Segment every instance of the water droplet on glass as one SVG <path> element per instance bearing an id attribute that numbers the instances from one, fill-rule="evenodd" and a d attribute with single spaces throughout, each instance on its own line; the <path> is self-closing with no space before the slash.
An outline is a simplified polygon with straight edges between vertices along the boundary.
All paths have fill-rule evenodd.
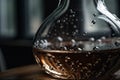
<path id="1" fill-rule="evenodd" d="M 62 21 L 58 20 L 57 19 L 57 23 L 60 23 Z"/>
<path id="2" fill-rule="evenodd" d="M 94 12 L 93 16 L 96 17 L 96 14 Z"/>
<path id="3" fill-rule="evenodd" d="M 96 22 L 96 20 L 92 20 L 92 22 L 90 23 L 95 24 Z"/>
<path id="4" fill-rule="evenodd" d="M 62 22 L 66 22 L 66 20 L 62 20 Z"/>
<path id="5" fill-rule="evenodd" d="M 70 9 L 70 13 L 74 13 L 72 9 Z"/>
<path id="6" fill-rule="evenodd" d="M 39 40 L 37 40 L 38 45 L 39 44 Z"/>
<path id="7" fill-rule="evenodd" d="M 72 42 L 72 46 L 75 46 L 76 45 L 76 41 L 73 39 L 70 41 Z"/>
<path id="8" fill-rule="evenodd" d="M 64 26 L 60 26 L 61 30 Z"/>
<path id="9" fill-rule="evenodd" d="M 62 42 L 63 40 L 63 38 L 59 36 L 60 37 L 57 37 L 58 40 Z"/>
<path id="10" fill-rule="evenodd" d="M 64 50 L 68 50 L 67 47 L 64 47 Z"/>
<path id="11" fill-rule="evenodd" d="M 82 49 L 80 48 L 77 49 L 80 51 L 82 51 Z"/>
<path id="12" fill-rule="evenodd" d="M 72 16 L 73 17 L 75 17 L 74 13 Z"/>
<path id="13" fill-rule="evenodd" d="M 96 40 L 100 43 L 103 41 L 100 39 Z"/>
<path id="14" fill-rule="evenodd" d="M 87 34 L 87 32 L 85 32 L 84 31 L 83 36 L 86 36 Z"/>
<path id="15" fill-rule="evenodd" d="M 75 32 L 78 33 L 79 31 L 80 30 L 76 29 Z"/>
<path id="16" fill-rule="evenodd" d="M 75 25 L 72 27 L 77 28 L 77 26 Z"/>
<path id="17" fill-rule="evenodd" d="M 66 35 L 69 35 L 69 33 L 66 33 Z"/>
<path id="18" fill-rule="evenodd" d="M 75 19 L 75 21 L 78 21 L 78 19 Z"/>
<path id="19" fill-rule="evenodd" d="M 67 22 L 65 22 L 65 24 L 70 24 Z"/>
<path id="20" fill-rule="evenodd" d="M 72 24 L 74 24 L 74 22 L 69 23 Z"/>
<path id="21" fill-rule="evenodd" d="M 119 45 L 120 47 L 120 40 L 117 40 L 114 44 L 118 47 Z"/>
<path id="22" fill-rule="evenodd" d="M 105 40 L 107 38 L 104 36 L 100 38 L 103 40 Z"/>
<path id="23" fill-rule="evenodd" d="M 65 20 L 68 20 L 68 18 L 65 18 Z"/>
<path id="24" fill-rule="evenodd" d="M 94 50 L 99 50 L 99 47 L 97 46 L 92 49 Z"/>
<path id="25" fill-rule="evenodd" d="M 111 34 L 113 38 L 116 34 L 114 33 L 113 33 Z"/>
<path id="26" fill-rule="evenodd" d="M 72 16 L 73 15 L 69 15 L 70 19 Z"/>
<path id="27" fill-rule="evenodd" d="M 76 63 L 79 63 L 79 60 L 77 60 Z"/>

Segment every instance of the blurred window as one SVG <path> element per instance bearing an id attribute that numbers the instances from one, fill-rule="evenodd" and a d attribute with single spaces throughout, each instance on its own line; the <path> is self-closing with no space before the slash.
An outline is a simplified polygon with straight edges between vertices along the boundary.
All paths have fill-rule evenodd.
<path id="1" fill-rule="evenodd" d="M 44 16 L 43 13 L 43 0 L 0 0 L 0 39 L 1 37 L 4 38 L 4 37 L 11 38 L 16 38 L 14 37 L 18 38 L 33 37 L 37 30 L 40 26 L 42 22 Z"/>
<path id="2" fill-rule="evenodd" d="M 13 4 L 15 4 L 14 0 L 0 0 L 0 36 L 7 37 L 14 37 L 16 33 L 16 32 L 15 29 L 16 31 L 15 27 L 16 23 L 15 25 L 15 5 Z"/>
<path id="3" fill-rule="evenodd" d="M 44 7 L 43 9 L 43 4 L 42 0 L 26 0 L 27 2 L 25 3 L 29 5 L 25 6 L 26 10 L 25 9 L 26 13 L 26 17 L 27 17 L 26 21 L 27 19 L 26 23 L 28 22 L 28 24 L 26 24 L 26 26 L 27 27 L 26 30 L 28 36 L 33 36 L 36 32 L 40 26 L 42 22 L 44 15 L 43 16 L 43 11 Z"/>

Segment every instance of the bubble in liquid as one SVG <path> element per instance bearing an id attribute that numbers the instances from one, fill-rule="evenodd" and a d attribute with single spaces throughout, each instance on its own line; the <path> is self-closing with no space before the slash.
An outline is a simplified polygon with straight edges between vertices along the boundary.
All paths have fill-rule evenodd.
<path id="1" fill-rule="evenodd" d="M 88 68 L 89 67 L 92 67 L 92 63 L 87 63 Z"/>
<path id="2" fill-rule="evenodd" d="M 73 62 L 71 62 L 71 66 L 74 66 L 76 64 Z"/>
<path id="3" fill-rule="evenodd" d="M 73 15 L 69 15 L 70 19 L 72 16 Z"/>
<path id="4" fill-rule="evenodd" d="M 81 69 L 80 72 L 83 72 L 83 69 Z"/>
<path id="5" fill-rule="evenodd" d="M 78 64 L 81 66 L 84 64 L 80 63 Z"/>
<path id="6" fill-rule="evenodd" d="M 89 57 L 88 53 L 87 55 L 86 53 L 86 57 Z"/>
<path id="7" fill-rule="evenodd" d="M 91 53 L 92 52 L 88 52 L 89 56 Z"/>
<path id="8" fill-rule="evenodd" d="M 93 38 L 88 39 L 91 41 L 95 41 L 95 38 L 91 37 Z"/>
<path id="9" fill-rule="evenodd" d="M 88 67 L 84 66 L 86 67 L 82 67 L 83 70 L 88 70 Z"/>
<path id="10" fill-rule="evenodd" d="M 73 72 L 77 71 L 73 68 L 70 70 Z"/>
<path id="11" fill-rule="evenodd" d="M 76 34 L 76 32 L 73 32 L 72 35 L 75 36 Z"/>
<path id="12" fill-rule="evenodd" d="M 48 54 L 45 55 L 48 57 L 52 57 L 52 55 L 48 53 Z"/>
<path id="13" fill-rule="evenodd" d="M 61 64 L 59 64 L 58 67 L 59 69 L 63 69 L 63 65 Z"/>

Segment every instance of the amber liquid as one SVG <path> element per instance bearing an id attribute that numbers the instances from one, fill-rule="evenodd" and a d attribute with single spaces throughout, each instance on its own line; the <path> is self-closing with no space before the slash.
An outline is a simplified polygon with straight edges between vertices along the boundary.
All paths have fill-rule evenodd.
<path id="1" fill-rule="evenodd" d="M 39 64 L 44 68 L 47 73 L 57 78 L 67 79 L 84 80 L 101 80 L 100 78 L 106 74 L 114 65 L 119 57 L 120 51 L 119 51 L 120 49 L 119 48 L 117 49 L 104 50 L 94 51 L 73 51 L 57 50 L 45 50 L 34 48 L 33 49 L 34 55 L 38 64 Z"/>

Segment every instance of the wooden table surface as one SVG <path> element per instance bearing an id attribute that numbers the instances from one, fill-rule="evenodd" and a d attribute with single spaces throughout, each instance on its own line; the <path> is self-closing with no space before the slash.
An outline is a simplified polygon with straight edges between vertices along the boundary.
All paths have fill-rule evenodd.
<path id="1" fill-rule="evenodd" d="M 42 68 L 39 68 L 41 67 L 36 64 L 32 64 L 34 65 L 29 65 L 15 68 L 6 70 L 7 71 L 1 72 L 0 73 L 0 80 L 59 80 L 61 79 L 56 79 L 48 75 L 44 72 Z M 104 77 L 104 78 L 100 80 L 120 80 L 120 70 L 116 68 L 120 68 L 120 65 L 117 65 L 114 70 L 111 71 L 115 71 L 114 73 L 115 74 L 116 73 L 116 77 L 115 75 L 116 79 L 109 75 L 111 75 L 111 72 L 106 75 L 108 77 Z M 115 69 L 116 70 L 118 71 L 116 72 Z"/>
<path id="2" fill-rule="evenodd" d="M 41 66 L 39 66 L 35 64 L 36 65 L 29 65 L 21 67 L 19 67 L 7 70 L 3 72 L 0 72 L 0 80 L 58 80 L 56 79 L 55 79 L 52 77 L 46 74 L 40 67 Z"/>

